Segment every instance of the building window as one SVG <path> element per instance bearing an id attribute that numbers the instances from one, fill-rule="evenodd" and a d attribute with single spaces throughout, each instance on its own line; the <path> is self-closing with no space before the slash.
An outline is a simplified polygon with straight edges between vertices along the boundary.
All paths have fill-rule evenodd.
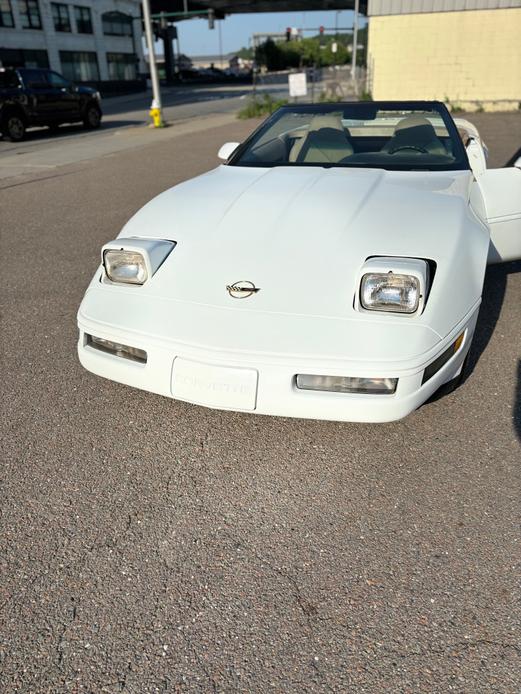
<path id="1" fill-rule="evenodd" d="M 20 0 L 20 13 L 22 24 L 22 28 L 27 29 L 42 29 L 40 10 L 39 7 L 38 0 Z"/>
<path id="2" fill-rule="evenodd" d="M 91 13 L 91 9 L 87 7 L 75 6 L 74 9 L 76 22 L 77 32 L 81 34 L 92 34 L 93 32 Z"/>
<path id="3" fill-rule="evenodd" d="M 96 52 L 87 52 L 59 51 L 60 58 L 63 75 L 69 80 L 82 82 L 83 81 L 99 81 L 99 72 Z"/>
<path id="4" fill-rule="evenodd" d="M 106 35 L 119 36 L 132 36 L 132 17 L 123 13 L 117 11 L 113 11 L 102 14 L 103 33 Z"/>
<path id="5" fill-rule="evenodd" d="M 10 0 L 0 0 L 0 27 L 6 27 L 10 28 L 14 27 L 14 22 Z"/>
<path id="6" fill-rule="evenodd" d="M 133 54 L 117 53 L 107 53 L 107 58 L 109 77 L 110 80 L 133 80 L 137 79 L 136 56 Z"/>
<path id="7" fill-rule="evenodd" d="M 46 50 L 11 49 L 6 49 L 0 48 L 0 64 L 4 67 L 16 67 L 39 68 L 49 68 L 49 62 L 47 52 Z"/>
<path id="8" fill-rule="evenodd" d="M 54 24 L 55 31 L 60 32 L 71 32 L 71 24 L 69 14 L 69 9 L 67 5 L 60 3 L 51 3 L 53 20 Z"/>

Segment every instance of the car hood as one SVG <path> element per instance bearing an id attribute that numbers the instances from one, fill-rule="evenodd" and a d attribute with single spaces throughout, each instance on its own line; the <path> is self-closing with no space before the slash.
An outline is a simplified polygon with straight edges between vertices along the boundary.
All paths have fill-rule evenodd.
<path id="1" fill-rule="evenodd" d="M 254 168 L 222 166 L 214 170 L 166 191 L 148 204 L 132 218 L 121 232 L 122 237 L 138 236 L 172 239 L 178 244 L 163 266 L 143 289 L 143 293 L 238 311 L 271 312 L 356 320 L 409 320 L 401 316 L 359 314 L 353 306 L 360 270 L 369 256 L 390 256 L 420 258 L 435 261 L 436 277 L 426 309 L 418 319 L 442 336 L 453 317 L 461 319 L 481 294 L 477 282 L 464 297 L 452 296 L 448 316 L 437 324 L 429 312 L 429 303 L 436 299 L 437 287 L 456 271 L 455 264 L 468 257 L 469 210 L 468 201 L 471 173 L 467 171 L 443 172 L 394 172 L 372 169 L 350 169 L 311 167 Z M 225 287 L 239 281 L 250 281 L 261 290 L 256 295 L 241 299 L 231 298 Z M 480 263 L 477 256 L 465 264 Z M 459 272 L 472 274 L 469 267 Z"/>

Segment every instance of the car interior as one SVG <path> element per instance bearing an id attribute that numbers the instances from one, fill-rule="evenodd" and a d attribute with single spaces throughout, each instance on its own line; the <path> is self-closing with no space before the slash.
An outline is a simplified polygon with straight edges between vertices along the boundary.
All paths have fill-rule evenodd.
<path id="1" fill-rule="evenodd" d="M 280 133 L 274 137 L 260 138 L 236 163 L 256 164 L 337 165 L 374 165 L 418 163 L 425 164 L 451 164 L 455 159 L 453 153 L 452 140 L 443 124 L 436 128 L 426 116 L 414 113 L 401 118 L 394 118 L 395 124 L 390 124 L 389 119 L 375 119 L 375 123 L 353 122 L 348 126 L 340 113 L 318 113 L 310 116 L 307 124 Z"/>

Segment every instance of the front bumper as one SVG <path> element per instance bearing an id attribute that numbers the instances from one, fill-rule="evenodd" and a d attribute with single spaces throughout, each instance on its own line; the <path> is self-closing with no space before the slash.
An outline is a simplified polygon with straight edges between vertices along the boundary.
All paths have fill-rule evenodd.
<path id="1" fill-rule="evenodd" d="M 112 327 L 78 313 L 79 331 L 78 353 L 81 364 L 88 370 L 100 376 L 128 385 L 169 397 L 215 408 L 279 416 L 355 422 L 385 422 L 401 419 L 423 404 L 440 386 L 458 375 L 470 346 L 480 306 L 475 306 L 465 319 L 431 349 L 405 362 L 354 361 L 347 359 L 289 356 L 285 354 L 263 354 L 227 349 L 211 349 L 187 343 L 144 337 L 142 333 Z M 297 373 L 342 376 L 358 376 L 376 378 L 399 378 L 396 392 L 391 395 L 369 395 L 299 390 L 296 385 Z M 88 344 L 87 335 L 93 335 L 147 351 L 147 364 L 142 364 L 96 350 Z M 447 349 L 463 330 L 466 334 L 461 348 L 438 372 L 422 385 L 425 368 Z"/>

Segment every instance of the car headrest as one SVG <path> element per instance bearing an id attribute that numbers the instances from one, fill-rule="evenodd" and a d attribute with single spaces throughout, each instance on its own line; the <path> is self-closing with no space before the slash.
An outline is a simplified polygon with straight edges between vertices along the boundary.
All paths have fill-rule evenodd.
<path id="1" fill-rule="evenodd" d="M 314 132 L 324 128 L 329 128 L 337 130 L 344 132 L 340 114 L 330 113 L 332 114 L 321 114 L 313 116 L 309 128 L 309 132 Z"/>
<path id="2" fill-rule="evenodd" d="M 395 136 L 401 140 L 410 138 L 416 142 L 428 142 L 436 138 L 436 133 L 434 128 L 430 121 L 426 118 L 418 115 L 413 115 L 402 119 L 395 127 Z"/>
<path id="3" fill-rule="evenodd" d="M 396 125 L 394 134 L 382 149 L 383 152 L 393 153 L 397 148 L 414 147 L 425 149 L 429 154 L 447 154 L 443 144 L 439 139 L 431 122 L 425 117 L 418 115 L 411 115 L 404 118 Z"/>

